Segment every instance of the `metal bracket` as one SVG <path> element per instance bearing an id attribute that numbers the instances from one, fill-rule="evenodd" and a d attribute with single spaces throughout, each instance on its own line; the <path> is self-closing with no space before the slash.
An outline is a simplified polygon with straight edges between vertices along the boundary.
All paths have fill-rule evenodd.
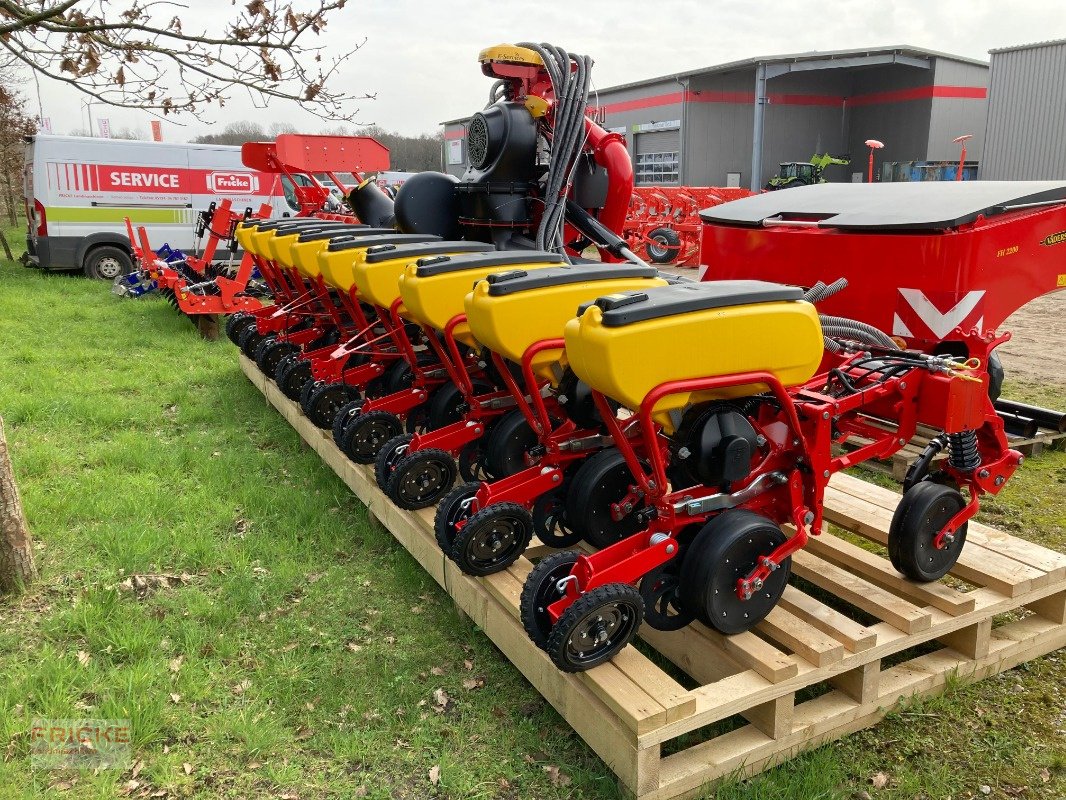
<path id="1" fill-rule="evenodd" d="M 732 494 L 722 493 L 717 494 L 695 500 L 684 500 L 674 506 L 675 513 L 684 514 L 694 516 L 736 507 L 776 485 L 787 483 L 788 479 L 784 473 L 775 471 L 759 476 L 749 486 Z"/>

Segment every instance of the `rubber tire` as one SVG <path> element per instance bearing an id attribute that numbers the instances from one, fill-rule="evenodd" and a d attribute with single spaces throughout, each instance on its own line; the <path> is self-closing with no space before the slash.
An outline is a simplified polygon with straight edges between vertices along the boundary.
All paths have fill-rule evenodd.
<path id="1" fill-rule="evenodd" d="M 746 509 L 733 509 L 724 512 L 710 520 L 700 531 L 684 556 L 681 567 L 680 582 L 680 604 L 683 609 L 719 632 L 729 635 L 749 630 L 762 620 L 777 603 L 787 584 L 791 566 L 791 558 L 785 559 L 776 571 L 772 572 L 759 592 L 768 594 L 769 598 L 760 598 L 760 602 L 771 601 L 762 611 L 733 621 L 725 620 L 714 610 L 707 610 L 713 605 L 716 594 L 715 579 L 721 569 L 726 569 L 727 557 L 733 545 L 759 529 L 772 529 L 771 537 L 772 545 L 762 556 L 786 541 L 785 535 L 770 519 Z M 718 588 L 735 592 L 736 575 L 729 575 L 729 582 Z M 747 574 L 757 566 L 756 561 L 748 565 L 738 565 Z"/>
<path id="2" fill-rule="evenodd" d="M 329 385 L 325 382 L 311 379 L 303 383 L 297 401 L 305 416 L 307 417 L 311 393 L 322 385 Z"/>
<path id="3" fill-rule="evenodd" d="M 457 504 L 464 502 L 475 494 L 482 484 L 478 481 L 467 481 L 453 488 L 439 503 L 434 518 L 434 534 L 439 547 L 444 554 L 450 553 L 454 536 L 452 525 Z"/>
<path id="4" fill-rule="evenodd" d="M 648 238 L 657 240 L 660 245 L 646 244 L 646 250 L 650 261 L 657 264 L 666 264 L 675 261 L 681 250 L 681 239 L 678 233 L 669 227 L 661 227 L 649 232 Z"/>
<path id="5" fill-rule="evenodd" d="M 119 276 L 129 274 L 133 269 L 133 262 L 129 252 L 117 246 L 104 245 L 91 249 L 83 261 L 83 274 L 90 279 L 112 282 Z M 112 272 L 112 265 L 118 269 Z M 103 265 L 108 262 L 106 267 Z"/>
<path id="6" fill-rule="evenodd" d="M 530 543 L 533 535 L 533 525 L 530 513 L 522 506 L 516 503 L 494 503 L 478 511 L 467 520 L 467 524 L 454 536 L 451 549 L 447 554 L 460 568 L 465 574 L 481 577 L 497 573 L 508 568 L 523 554 Z M 502 517 L 506 516 L 519 522 L 515 542 L 497 559 L 488 563 L 480 564 L 472 560 L 469 551 L 472 539 L 472 532 L 480 525 L 486 524 L 486 520 Z"/>
<path id="7" fill-rule="evenodd" d="M 300 350 L 299 346 L 287 341 L 278 341 L 274 339 L 264 339 L 256 348 L 254 359 L 262 372 L 269 377 L 273 377 L 276 373 L 278 365 L 282 359 L 288 355 L 298 354 Z"/>
<path id="8" fill-rule="evenodd" d="M 386 484 L 385 493 L 398 507 L 407 510 L 417 510 L 434 505 L 449 491 L 455 482 L 458 472 L 457 464 L 447 451 L 434 448 L 427 448 L 407 455 L 397 463 Z M 416 465 L 420 465 L 425 462 L 433 462 L 441 468 L 445 477 L 433 493 L 417 498 L 410 498 L 403 495 L 402 490 L 409 474 Z"/>
<path id="9" fill-rule="evenodd" d="M 259 334 L 257 327 L 251 326 L 241 332 L 238 346 L 242 353 L 249 359 L 254 360 L 256 349 L 262 342 L 271 339 L 276 338 L 276 334 L 272 333 L 268 334 Z"/>
<path id="10" fill-rule="evenodd" d="M 484 463 L 487 471 L 498 479 L 510 476 L 526 468 L 527 464 L 524 457 L 529 450 L 540 442 L 536 433 L 530 426 L 521 411 L 513 410 L 500 417 L 484 440 Z"/>
<path id="11" fill-rule="evenodd" d="M 325 430 L 330 430 L 336 415 L 342 407 L 353 400 L 358 399 L 358 391 L 355 387 L 341 383 L 325 383 L 317 387 L 309 393 L 307 402 L 304 406 L 307 417 L 318 427 Z"/>
<path id="12" fill-rule="evenodd" d="M 384 492 L 392 473 L 392 460 L 393 452 L 399 446 L 409 444 L 413 438 L 413 434 L 407 433 L 396 437 L 386 443 L 379 452 L 374 463 L 374 470 L 375 480 L 379 488 Z M 403 456 L 394 460 L 399 461 Z"/>
<path id="13" fill-rule="evenodd" d="M 598 549 L 602 549 L 639 531 L 641 527 L 633 515 L 621 521 L 610 520 L 610 507 L 595 508 L 587 500 L 604 481 L 619 482 L 624 473 L 627 486 L 636 483 L 620 451 L 613 448 L 608 448 L 593 455 L 583 462 L 577 471 L 567 492 L 565 501 L 566 517 L 572 530 L 580 532 L 583 538 Z M 613 531 L 609 539 L 598 533 L 589 533 L 596 528 Z M 623 491 L 615 500 L 625 496 Z"/>
<path id="14" fill-rule="evenodd" d="M 464 406 L 466 401 L 462 393 L 454 383 L 447 383 L 437 388 L 431 395 L 428 400 L 427 430 L 435 430 L 460 420 L 463 415 L 459 408 Z"/>
<path id="15" fill-rule="evenodd" d="M 580 554 L 575 551 L 562 551 L 551 554 L 540 560 L 528 574 L 523 586 L 520 598 L 520 619 L 529 638 L 542 650 L 546 649 L 552 626 L 542 624 L 547 621 L 539 615 L 542 611 L 546 616 L 546 606 L 561 598 L 561 594 L 550 588 L 560 579 L 570 573 Z M 541 608 L 541 592 L 550 592 L 546 601 Z"/>
<path id="16" fill-rule="evenodd" d="M 394 414 L 384 411 L 372 411 L 365 414 L 358 414 L 350 420 L 345 427 L 341 437 L 340 448 L 350 460 L 356 463 L 367 465 L 375 462 L 377 455 L 383 445 L 403 432 L 403 422 Z M 353 448 L 356 444 L 356 438 L 358 433 L 376 424 L 379 430 L 386 429 L 384 436 L 378 436 L 366 444 L 373 449 L 353 452 Z"/>
<path id="17" fill-rule="evenodd" d="M 610 583 L 598 587 L 584 594 L 565 610 L 551 630 L 546 649 L 553 662 L 563 672 L 579 672 L 586 671 L 610 660 L 627 646 L 635 637 L 643 619 L 643 601 L 636 589 L 628 584 Z M 567 646 L 572 630 L 584 619 L 604 605 L 629 604 L 636 619 L 628 623 L 629 629 L 621 638 L 612 642 L 611 647 L 587 662 L 576 662 L 571 660 L 567 651 Z"/>
<path id="18" fill-rule="evenodd" d="M 994 402 L 1000 398 L 1005 377 L 1005 371 L 998 352 L 993 351 L 990 355 L 987 361 L 987 371 L 989 375 L 988 394 L 990 399 Z"/>
<path id="19" fill-rule="evenodd" d="M 893 515 L 888 538 L 888 552 L 891 563 L 900 572 L 912 580 L 927 583 L 940 579 L 954 566 L 965 542 L 968 523 L 964 523 L 955 533 L 955 539 L 945 552 L 954 557 L 940 563 L 933 569 L 922 563 L 922 553 L 946 522 L 965 506 L 965 499 L 956 488 L 929 480 L 918 483 L 905 492 Z"/>
<path id="20" fill-rule="evenodd" d="M 234 345 L 237 345 L 240 332 L 248 325 L 256 322 L 256 318 L 252 313 L 242 311 L 231 315 L 227 319 L 225 326 L 225 332 L 227 336 Z"/>
<path id="21" fill-rule="evenodd" d="M 344 430 L 348 423 L 352 421 L 359 412 L 363 403 L 361 400 L 356 400 L 346 404 L 340 409 L 334 419 L 332 427 L 332 435 L 335 444 L 339 447 L 343 436 Z"/>

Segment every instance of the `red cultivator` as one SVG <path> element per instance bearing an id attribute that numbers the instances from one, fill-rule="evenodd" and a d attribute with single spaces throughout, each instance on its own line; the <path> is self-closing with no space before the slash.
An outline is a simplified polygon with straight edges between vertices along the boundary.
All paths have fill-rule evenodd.
<path id="1" fill-rule="evenodd" d="M 748 189 L 719 187 L 697 187 L 635 186 L 633 192 L 623 234 L 633 252 L 655 263 L 694 267 L 700 263 L 700 240 L 702 229 L 698 211 L 750 195 Z"/>

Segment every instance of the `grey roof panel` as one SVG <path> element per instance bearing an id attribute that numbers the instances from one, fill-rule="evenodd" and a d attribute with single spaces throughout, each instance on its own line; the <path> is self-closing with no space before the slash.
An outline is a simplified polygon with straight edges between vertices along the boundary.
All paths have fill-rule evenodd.
<path id="1" fill-rule="evenodd" d="M 980 215 L 990 216 L 1003 212 L 1003 206 L 1059 200 L 1066 202 L 1066 181 L 973 181 L 969 182 L 909 182 L 878 184 L 823 184 L 769 192 L 730 202 L 701 211 L 700 216 L 705 222 L 755 227 L 772 218 L 815 220 L 821 227 L 856 230 L 944 230 L 972 222 Z"/>

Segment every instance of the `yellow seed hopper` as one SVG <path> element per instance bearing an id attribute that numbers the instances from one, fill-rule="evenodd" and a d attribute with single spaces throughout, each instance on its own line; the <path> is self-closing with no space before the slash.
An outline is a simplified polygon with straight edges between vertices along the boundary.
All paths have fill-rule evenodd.
<path id="1" fill-rule="evenodd" d="M 465 300 L 465 307 L 471 332 L 480 343 L 515 363 L 521 363 L 524 351 L 535 342 L 562 337 L 565 324 L 574 317 L 580 305 L 604 294 L 666 286 L 668 282 L 653 268 L 622 264 L 584 264 L 551 267 L 528 272 L 522 269 L 496 273 L 477 283 Z M 535 376 L 556 383 L 559 377 L 554 367 L 561 362 L 562 349 L 542 351 L 534 357 L 532 365 Z"/>
<path id="2" fill-rule="evenodd" d="M 423 258 L 445 255 L 450 256 L 494 252 L 494 246 L 479 242 L 441 241 L 406 245 L 386 244 L 376 245 L 368 250 L 364 259 L 353 266 L 353 277 L 360 296 L 370 303 L 384 309 L 389 309 L 400 296 L 399 279 L 409 265 Z"/>

